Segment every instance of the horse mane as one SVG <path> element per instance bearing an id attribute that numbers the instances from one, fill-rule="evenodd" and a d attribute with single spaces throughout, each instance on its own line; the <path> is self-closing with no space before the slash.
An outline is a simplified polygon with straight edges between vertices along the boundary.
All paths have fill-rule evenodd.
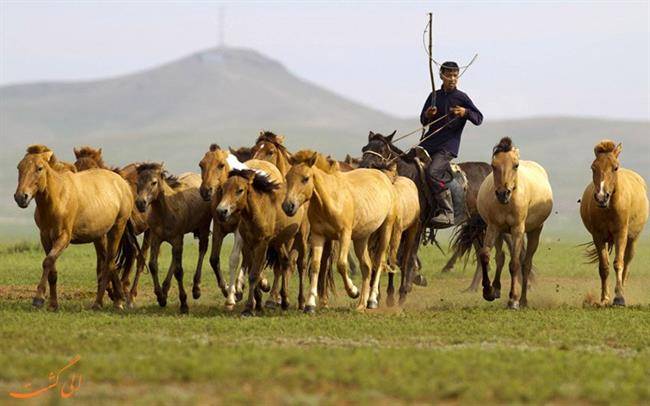
<path id="1" fill-rule="evenodd" d="M 594 153 L 597 155 L 601 153 L 609 153 L 613 152 L 616 148 L 616 144 L 614 141 L 605 139 L 599 142 L 594 148 Z"/>
<path id="2" fill-rule="evenodd" d="M 214 152 L 221 149 L 219 145 L 215 143 L 212 143 L 209 148 L 209 149 L 210 152 Z"/>
<path id="3" fill-rule="evenodd" d="M 142 163 L 137 166 L 136 170 L 138 174 L 147 171 L 152 170 L 156 170 L 160 171 L 163 178 L 169 187 L 170 186 L 174 190 L 183 185 L 178 178 L 178 177 L 164 170 L 162 164 L 156 163 L 148 162 L 146 163 Z"/>
<path id="4" fill-rule="evenodd" d="M 379 133 L 373 133 L 373 134 L 369 136 L 369 143 L 373 141 L 380 141 L 386 144 L 393 153 L 400 154 L 400 155 L 404 153 L 401 149 L 394 145 L 389 141 L 386 139 L 387 137 Z"/>
<path id="5" fill-rule="evenodd" d="M 103 160 L 102 154 L 101 154 L 100 150 L 93 148 L 89 146 L 83 146 L 77 150 L 76 147 L 74 151 L 77 159 L 87 158 L 91 159 L 96 162 L 97 165 L 101 168 L 107 168 Z"/>
<path id="6" fill-rule="evenodd" d="M 506 152 L 512 151 L 514 147 L 512 141 L 510 137 L 503 137 L 500 141 L 493 149 L 493 156 L 497 154 L 497 153 Z"/>
<path id="7" fill-rule="evenodd" d="M 238 176 L 248 180 L 252 178 L 253 180 L 253 187 L 256 191 L 266 193 L 271 193 L 280 187 L 279 185 L 271 180 L 267 174 L 263 174 L 257 171 L 249 169 L 232 169 L 228 175 L 229 178 Z"/>
<path id="8" fill-rule="evenodd" d="M 47 152 L 51 152 L 51 148 L 50 150 L 47 146 L 40 144 L 35 144 L 28 146 L 28 147 L 26 151 L 28 154 L 38 154 Z"/>
<path id="9" fill-rule="evenodd" d="M 306 163 L 310 161 L 312 157 L 316 154 L 316 163 L 313 165 L 316 166 L 321 170 L 329 174 L 339 171 L 339 167 L 338 163 L 330 157 L 326 157 L 319 153 L 315 151 L 306 149 L 307 150 L 301 150 L 297 152 L 292 155 L 293 164 L 296 165 L 302 163 Z M 325 162 L 328 165 L 324 165 Z"/>
<path id="10" fill-rule="evenodd" d="M 262 131 L 258 137 L 255 143 L 256 145 L 261 142 L 269 142 L 284 153 L 287 153 L 287 148 L 283 144 L 283 138 L 275 133 L 268 131 Z"/>

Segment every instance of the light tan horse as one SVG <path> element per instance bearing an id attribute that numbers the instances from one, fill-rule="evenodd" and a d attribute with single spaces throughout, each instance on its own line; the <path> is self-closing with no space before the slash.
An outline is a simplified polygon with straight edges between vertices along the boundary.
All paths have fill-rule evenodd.
<path id="1" fill-rule="evenodd" d="M 593 238 L 594 250 L 589 254 L 595 262 L 599 262 L 599 272 L 601 280 L 601 305 L 609 305 L 610 294 L 607 282 L 609 271 L 609 252 L 615 247 L 614 269 L 616 273 L 616 284 L 613 305 L 625 306 L 624 288 L 629 272 L 629 267 L 634 255 L 636 242 L 648 219 L 648 209 L 647 186 L 642 177 L 633 171 L 620 167 L 619 158 L 622 149 L 621 144 L 616 145 L 613 141 L 603 140 L 595 146 L 594 151 L 596 157 L 592 164 L 593 181 L 586 187 L 581 200 L 580 212 L 583 223 Z"/>
<path id="2" fill-rule="evenodd" d="M 134 306 L 139 279 L 144 269 L 150 245 L 151 239 L 147 219 L 150 209 L 141 214 L 134 206 L 131 216 L 134 232 L 136 236 L 144 233 L 142 246 L 137 256 L 136 273 L 132 284 L 129 280 L 133 265 L 133 262 L 125 264 L 121 278 L 124 293 L 128 292 L 127 297 L 127 306 L 132 307 Z M 137 164 L 133 163 L 121 168 L 110 168 L 104 163 L 101 148 L 97 149 L 87 146 L 75 148 L 73 150 L 76 159 L 74 166 L 77 171 L 87 170 L 100 168 L 114 171 L 124 178 L 129 185 L 134 197 L 137 193 Z M 99 261 L 97 265 L 98 273 L 100 268 Z M 113 293 L 109 289 L 109 295 Z"/>
<path id="3" fill-rule="evenodd" d="M 520 160 L 519 150 L 514 147 L 510 138 L 505 137 L 493 148 L 492 165 L 492 173 L 486 177 L 479 190 L 477 205 L 480 215 L 488 225 L 480 255 L 483 277 L 483 297 L 490 301 L 496 298 L 500 286 L 490 285 L 488 270 L 491 250 L 500 234 L 506 233 L 511 235 L 512 241 L 510 256 L 511 287 L 508 307 L 514 309 L 527 305 L 527 288 L 533 257 L 538 247 L 540 235 L 545 221 L 552 211 L 553 199 L 551 187 L 545 170 L 536 162 Z M 524 233 L 527 239 L 526 254 L 522 273 L 521 252 L 524 240 Z"/>
<path id="4" fill-rule="evenodd" d="M 26 208 L 33 198 L 36 202 L 35 221 L 40 231 L 41 243 L 46 253 L 46 257 L 43 262 L 43 273 L 33 301 L 33 306 L 40 307 L 44 305 L 45 284 L 47 279 L 50 289 L 49 308 L 54 310 L 58 308 L 56 288 L 57 280 L 56 261 L 69 244 L 95 243 L 101 268 L 96 298 L 93 307 L 100 308 L 103 303 L 103 296 L 110 276 L 115 288 L 114 306 L 123 309 L 123 295 L 115 264 L 121 244 L 124 254 L 130 257 L 135 254 L 125 232 L 133 204 L 133 196 L 128 185 L 119 175 L 107 170 L 98 170 L 76 173 L 66 169 L 56 169 L 57 161 L 50 149 L 42 145 L 32 145 L 27 149 L 27 153 L 18 165 L 19 179 L 14 198 L 19 207 Z"/>
<path id="5" fill-rule="evenodd" d="M 183 244 L 184 235 L 191 232 L 199 239 L 199 253 L 195 275 L 201 271 L 203 259 L 208 247 L 211 217 L 209 204 L 202 199 L 199 192 L 201 181 L 200 175 L 192 173 L 185 173 L 176 178 L 167 174 L 161 164 L 153 163 L 137 165 L 137 191 L 136 206 L 140 212 L 145 213 L 148 206 L 152 207 L 148 218 L 148 222 L 151 233 L 151 250 L 149 262 L 149 267 L 154 283 L 155 293 L 160 306 L 166 306 L 168 292 L 170 288 L 172 273 L 178 285 L 181 313 L 187 313 L 189 309 L 187 303 L 187 296 L 183 286 L 183 270 L 182 266 Z M 158 259 L 161 242 L 168 242 L 172 247 L 172 261 L 161 289 L 158 277 Z"/>
<path id="6" fill-rule="evenodd" d="M 229 172 L 233 169 L 231 163 L 247 168 L 271 174 L 273 182 L 284 183 L 281 173 L 275 179 L 273 174 L 278 172 L 271 163 L 263 161 L 252 159 L 242 163 L 230 152 L 222 149 L 216 144 L 211 144 L 200 163 L 202 181 L 200 188 L 200 194 L 205 201 L 210 203 L 210 208 L 213 220 L 212 243 L 210 258 L 210 262 L 216 277 L 218 285 L 226 298 L 225 307 L 232 310 L 236 301 L 242 298 L 243 274 L 239 267 L 243 242 L 241 236 L 237 231 L 240 216 L 232 215 L 226 220 L 220 220 L 217 215 L 216 208 L 221 198 L 222 186 L 227 181 Z M 221 273 L 220 260 L 221 248 L 225 237 L 231 233 L 235 234 L 234 243 L 229 260 L 230 283 L 226 285 Z M 261 285 L 261 290 L 268 291 L 267 281 L 263 279 Z M 195 286 L 200 280 L 200 273 L 195 279 Z"/>
<path id="7" fill-rule="evenodd" d="M 279 170 L 274 167 L 266 175 L 249 169 L 231 171 L 228 179 L 223 186 L 220 200 L 216 210 L 218 218 L 223 221 L 234 215 L 239 217 L 239 231 L 244 242 L 243 251 L 251 255 L 249 274 L 249 295 L 243 315 L 252 315 L 255 308 L 261 310 L 261 297 L 258 285 L 261 279 L 261 274 L 267 262 L 273 266 L 276 277 L 280 274 L 282 281 L 280 292 L 282 309 L 289 308 L 288 296 L 288 284 L 290 265 L 289 253 L 293 245 L 293 241 L 306 217 L 304 208 L 300 208 L 290 217 L 283 211 L 281 206 L 286 192 L 286 184 L 272 182 L 270 174 L 276 178 L 281 177 Z"/>
<path id="8" fill-rule="evenodd" d="M 378 305 L 376 295 L 372 294 L 370 289 L 371 271 L 379 277 L 386 261 L 386 254 L 395 217 L 395 191 L 388 177 L 379 171 L 372 169 L 359 169 L 348 172 L 340 172 L 337 162 L 331 160 L 329 170 L 325 171 L 315 165 L 320 154 L 307 150 L 292 155 L 292 167 L 286 175 L 288 191 L 282 208 L 289 215 L 295 214 L 305 203 L 309 202 L 308 214 L 311 228 L 311 246 L 312 250 L 310 292 L 305 308 L 305 312 L 314 312 L 316 306 L 318 277 L 324 243 L 327 239 L 340 241 L 337 268 L 343 279 L 346 291 L 351 298 L 359 296 L 358 311 L 368 307 L 373 308 Z M 352 242 L 361 268 L 363 281 L 360 295 L 348 275 L 348 265 L 347 256 Z M 374 233 L 378 233 L 378 244 L 375 257 L 371 259 L 368 249 L 368 241 Z"/>

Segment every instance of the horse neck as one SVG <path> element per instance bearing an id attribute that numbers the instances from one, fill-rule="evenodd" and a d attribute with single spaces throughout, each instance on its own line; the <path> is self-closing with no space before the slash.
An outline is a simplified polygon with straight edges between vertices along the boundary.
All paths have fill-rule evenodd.
<path id="1" fill-rule="evenodd" d="M 177 218 L 177 212 L 175 215 L 175 210 L 172 203 L 173 197 L 177 192 L 175 191 L 163 180 L 161 185 L 162 189 L 155 200 L 151 202 L 152 214 L 157 217 L 163 222 L 165 222 L 171 219 Z"/>
<path id="2" fill-rule="evenodd" d="M 289 159 L 281 150 L 279 154 L 278 153 L 277 165 L 276 165 L 283 176 L 286 176 L 291 167 L 290 162 L 289 164 Z"/>
<path id="3" fill-rule="evenodd" d="M 335 212 L 335 206 L 332 197 L 337 188 L 332 187 L 332 183 L 337 182 L 336 175 L 330 174 L 314 166 L 313 168 L 314 174 L 313 178 L 314 186 L 314 192 L 311 200 L 310 207 L 318 208 L 327 214 L 331 214 Z"/>
<path id="4" fill-rule="evenodd" d="M 244 211 L 247 215 L 244 216 L 255 231 L 261 231 L 268 230 L 274 224 L 268 224 L 271 222 L 275 223 L 275 217 L 273 211 L 276 210 L 276 205 L 269 194 L 255 191 L 251 185 L 247 197 L 247 206 Z M 257 235 L 261 237 L 263 235 Z"/>
<path id="5" fill-rule="evenodd" d="M 63 203 L 61 198 L 64 193 L 66 185 L 66 180 L 65 175 L 59 173 L 51 167 L 46 166 L 47 187 L 44 191 L 36 193 L 34 197 L 36 204 L 40 211 L 52 212 L 53 213 L 58 212 L 59 206 Z"/>

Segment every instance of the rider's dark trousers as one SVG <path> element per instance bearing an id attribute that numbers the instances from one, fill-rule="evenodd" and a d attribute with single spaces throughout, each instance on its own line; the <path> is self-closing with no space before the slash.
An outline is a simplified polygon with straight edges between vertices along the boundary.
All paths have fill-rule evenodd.
<path id="1" fill-rule="evenodd" d="M 452 181 L 450 162 L 456 156 L 444 150 L 437 150 L 430 154 L 431 162 L 426 169 L 429 185 L 434 193 L 437 194 L 447 189 L 448 183 Z"/>

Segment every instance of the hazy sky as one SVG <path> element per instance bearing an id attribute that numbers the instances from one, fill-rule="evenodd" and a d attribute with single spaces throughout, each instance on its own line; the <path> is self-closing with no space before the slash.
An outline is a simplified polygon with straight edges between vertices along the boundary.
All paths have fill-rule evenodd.
<path id="1" fill-rule="evenodd" d="M 456 2 L 331 4 L 325 3 L 249 3 L 245 5 L 213 2 L 183 3 L 130 2 L 126 3 L 53 3 L 0 0 L 0 85 L 39 80 L 77 80 L 119 75 L 150 67 L 216 45 L 219 8 L 225 9 L 225 45 L 253 48 L 281 62 L 297 75 L 365 104 L 399 116 L 416 116 L 430 89 L 427 61 L 422 42 L 422 34 L 429 9 L 435 13 L 434 54 L 440 60 L 454 59 L 464 64 L 477 52 L 478 59 L 461 80 L 460 88 L 469 94 L 488 119 L 548 115 L 575 115 L 650 120 L 650 22 L 648 1 L 630 2 L 462 3 Z"/>

